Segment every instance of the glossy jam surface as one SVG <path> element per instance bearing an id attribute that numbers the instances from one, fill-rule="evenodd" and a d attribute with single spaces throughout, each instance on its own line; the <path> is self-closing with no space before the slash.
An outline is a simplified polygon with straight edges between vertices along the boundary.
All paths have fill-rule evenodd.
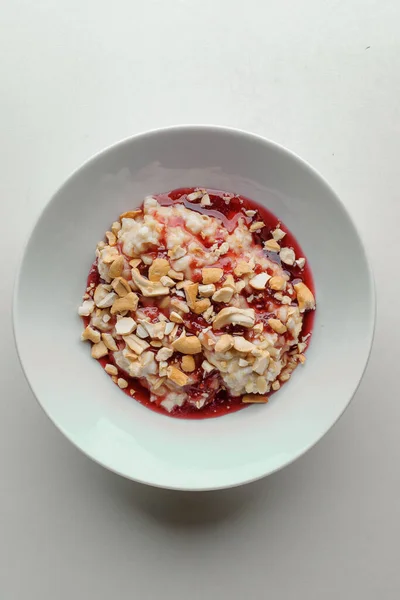
<path id="1" fill-rule="evenodd" d="M 160 205 L 166 206 L 181 202 L 187 209 L 219 218 L 230 234 L 235 228 L 240 217 L 248 224 L 253 220 L 244 215 L 244 210 L 257 211 L 257 215 L 253 218 L 264 222 L 266 226 L 259 233 L 253 233 L 254 242 L 261 245 L 269 238 L 279 222 L 282 230 L 286 232 L 285 245 L 293 248 L 297 257 L 304 257 L 299 243 L 278 218 L 262 206 L 247 198 L 240 196 L 235 196 L 226 202 L 226 192 L 215 190 L 207 190 L 212 203 L 211 207 L 204 207 L 187 199 L 187 195 L 193 192 L 197 188 L 181 188 L 155 197 Z M 191 418 L 200 419 L 220 416 L 240 410 L 250 405 L 242 403 L 241 396 L 233 397 L 224 389 L 220 389 L 220 379 L 218 373 L 214 372 L 205 377 L 199 363 L 199 358 L 195 356 L 196 370 L 192 374 L 196 380 L 196 384 L 187 389 L 192 399 L 200 398 L 206 390 L 211 401 L 200 409 L 186 403 L 181 407 L 176 407 L 168 414 L 160 404 L 163 398 L 159 397 L 154 401 L 150 401 L 149 392 L 137 379 L 129 377 L 126 372 L 119 370 L 119 376 L 128 381 L 128 387 L 123 390 L 132 399 L 161 414 L 178 418 Z M 314 285 L 312 276 L 307 260 L 303 270 L 296 266 L 281 265 L 278 253 L 264 251 L 268 258 L 282 266 L 290 275 L 292 282 L 303 281 L 314 294 Z M 241 293 L 248 299 L 248 305 L 256 311 L 256 321 L 261 321 L 267 330 L 270 315 L 265 308 L 272 290 L 265 290 L 260 299 L 248 293 L 245 288 Z M 204 318 L 191 312 L 184 316 L 184 325 L 188 334 L 197 334 L 210 325 Z M 303 338 L 312 332 L 314 310 L 304 312 L 301 334 Z M 161 311 L 150 298 L 143 301 L 147 304 L 146 315 L 151 321 L 155 321 Z M 224 270 L 224 277 L 232 273 L 235 265 L 229 252 L 218 263 Z M 102 282 L 95 262 L 90 271 L 87 282 L 88 288 L 92 283 L 96 286 Z M 167 254 L 166 247 L 161 245 L 156 251 L 145 253 L 155 258 L 165 258 Z M 192 281 L 201 282 L 201 268 L 197 269 L 194 262 Z M 244 334 L 244 329 L 237 326 L 230 326 L 224 333 Z M 109 357 L 98 359 L 102 366 L 113 362 L 111 353 Z M 173 225 L 179 228 L 184 225 L 177 220 Z M 89 317 L 83 317 L 85 327 L 89 322 Z M 143 263 L 138 267 L 140 271 L 146 268 Z M 263 269 L 255 267 L 256 274 Z M 308 346 L 311 338 L 310 334 L 306 342 Z M 201 243 L 206 246 L 205 241 L 201 239 Z M 271 396 L 274 392 L 270 391 L 267 395 Z M 130 393 L 134 389 L 134 396 Z"/>

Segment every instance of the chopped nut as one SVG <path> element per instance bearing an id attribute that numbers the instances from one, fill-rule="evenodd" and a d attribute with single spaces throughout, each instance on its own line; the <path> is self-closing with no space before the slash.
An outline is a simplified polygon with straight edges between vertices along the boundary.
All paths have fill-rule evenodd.
<path id="1" fill-rule="evenodd" d="M 190 313 L 190 310 L 186 302 L 183 301 L 178 298 L 172 298 L 171 301 L 171 306 L 172 306 L 178 310 L 180 310 L 185 313 Z"/>
<path id="2" fill-rule="evenodd" d="M 161 361 L 166 361 L 173 355 L 174 351 L 173 349 L 165 347 L 162 347 L 157 353 L 155 357 L 156 360 L 160 362 Z"/>
<path id="3" fill-rule="evenodd" d="M 115 221 L 112 225 L 111 230 L 116 237 L 121 228 L 121 223 L 119 221 Z"/>
<path id="4" fill-rule="evenodd" d="M 243 290 L 246 285 L 246 282 L 243 280 L 236 282 L 235 289 L 236 289 L 236 293 L 240 294 L 242 290 Z"/>
<path id="5" fill-rule="evenodd" d="M 239 359 L 238 363 L 239 367 L 245 367 L 249 365 L 249 362 L 246 360 L 242 358 L 239 358 Z"/>
<path id="6" fill-rule="evenodd" d="M 115 300 L 111 308 L 111 314 L 115 314 L 119 312 L 132 311 L 136 311 L 138 304 L 139 299 L 136 293 L 132 292 L 123 297 Z"/>
<path id="7" fill-rule="evenodd" d="M 265 377 L 259 376 L 256 381 L 256 387 L 259 394 L 264 394 L 268 391 L 269 387 L 268 383 Z"/>
<path id="8" fill-rule="evenodd" d="M 224 353 L 231 349 L 232 348 L 234 344 L 234 337 L 228 334 L 222 334 L 218 339 L 218 340 L 215 345 L 215 351 Z"/>
<path id="9" fill-rule="evenodd" d="M 191 202 L 195 200 L 199 199 L 203 197 L 203 192 L 199 190 L 195 190 L 197 191 L 192 192 L 187 195 L 187 200 L 189 200 Z"/>
<path id="10" fill-rule="evenodd" d="M 270 277 L 267 272 L 263 272 L 258 274 L 249 281 L 249 285 L 254 289 L 258 290 L 262 290 L 265 289 L 267 283 L 270 278 Z"/>
<path id="11" fill-rule="evenodd" d="M 167 273 L 167 274 L 170 278 L 178 281 L 182 281 L 184 278 L 184 274 L 180 272 L 178 272 L 172 269 L 170 269 Z"/>
<path id="12" fill-rule="evenodd" d="M 211 303 L 209 299 L 205 298 L 196 302 L 192 308 L 192 311 L 196 314 L 201 314 L 205 312 L 210 307 Z"/>
<path id="13" fill-rule="evenodd" d="M 245 210 L 244 213 L 246 216 L 251 217 L 255 216 L 257 213 L 257 211 L 255 210 Z"/>
<path id="14" fill-rule="evenodd" d="M 110 251 L 103 254 L 102 255 L 102 260 L 106 265 L 111 264 L 120 256 L 118 253 L 117 249 L 114 247 L 109 247 L 108 245 L 107 249 Z M 113 252 L 112 254 L 111 250 L 115 250 L 114 254 Z"/>
<path id="15" fill-rule="evenodd" d="M 302 342 L 298 344 L 297 348 L 299 353 L 303 353 L 307 346 L 307 344 L 303 342 Z"/>
<path id="16" fill-rule="evenodd" d="M 285 289 L 286 285 L 286 281 L 280 276 L 274 276 L 269 279 L 268 283 L 269 287 L 273 290 L 280 291 Z"/>
<path id="17" fill-rule="evenodd" d="M 273 231 L 272 230 L 272 235 L 274 239 L 274 240 L 279 241 L 284 238 L 286 234 L 283 230 L 278 227 Z"/>
<path id="18" fill-rule="evenodd" d="M 124 257 L 120 254 L 112 263 L 109 269 L 109 274 L 111 278 L 113 278 L 121 276 L 124 269 Z"/>
<path id="19" fill-rule="evenodd" d="M 215 367 L 206 360 L 204 360 L 201 365 L 203 369 L 206 373 L 209 373 L 213 371 Z"/>
<path id="20" fill-rule="evenodd" d="M 114 375 L 114 376 L 118 375 L 118 369 L 112 364 L 108 363 L 105 367 L 105 371 L 110 375 Z"/>
<path id="21" fill-rule="evenodd" d="M 149 344 L 134 334 L 130 334 L 130 335 L 124 337 L 124 340 L 126 344 L 135 354 L 140 355 L 144 352 L 143 351 L 149 348 Z"/>
<path id="22" fill-rule="evenodd" d="M 181 362 L 182 370 L 188 373 L 194 372 L 195 368 L 195 363 L 194 359 L 192 355 L 184 355 Z"/>
<path id="23" fill-rule="evenodd" d="M 242 402 L 245 403 L 267 403 L 268 401 L 268 397 L 263 395 L 253 394 L 247 394 L 243 396 L 242 397 Z"/>
<path id="24" fill-rule="evenodd" d="M 165 335 L 169 335 L 172 331 L 174 327 L 174 323 L 172 322 L 166 322 L 165 329 Z"/>
<path id="25" fill-rule="evenodd" d="M 241 336 L 235 336 L 234 339 L 234 347 L 237 351 L 247 353 L 251 352 L 254 348 L 254 344 L 253 344 Z"/>
<path id="26" fill-rule="evenodd" d="M 274 391 L 278 391 L 276 390 L 280 389 L 280 382 L 277 380 L 275 380 L 272 384 L 271 386 Z"/>
<path id="27" fill-rule="evenodd" d="M 311 291 L 304 283 L 301 282 L 293 285 L 296 292 L 299 309 L 301 313 L 307 310 L 315 309 L 315 300 L 314 296 Z"/>
<path id="28" fill-rule="evenodd" d="M 118 295 L 118 296 L 123 297 L 127 295 L 127 294 L 131 292 L 131 289 L 127 280 L 122 277 L 115 277 L 112 282 L 111 285 L 114 290 Z"/>
<path id="29" fill-rule="evenodd" d="M 134 210 L 125 212 L 120 215 L 120 220 L 122 220 L 124 218 L 129 218 L 134 219 L 142 214 L 142 210 L 140 209 L 136 210 Z"/>
<path id="30" fill-rule="evenodd" d="M 122 389 L 126 389 L 128 386 L 128 382 L 123 378 L 118 378 L 117 382 L 118 386 Z"/>
<path id="31" fill-rule="evenodd" d="M 279 376 L 280 381 L 283 382 L 288 381 L 290 379 L 291 375 L 289 372 L 285 371 Z"/>
<path id="32" fill-rule="evenodd" d="M 156 282 L 160 281 L 163 276 L 167 275 L 167 274 L 170 269 L 170 264 L 166 259 L 158 258 L 153 261 L 153 262 L 149 269 L 148 275 L 149 281 Z"/>
<path id="33" fill-rule="evenodd" d="M 252 369 L 256 374 L 262 375 L 266 370 L 268 366 L 269 360 L 269 354 L 267 355 L 261 356 L 257 358 L 253 364 Z"/>
<path id="34" fill-rule="evenodd" d="M 107 239 L 110 246 L 115 246 L 117 242 L 117 240 L 116 236 L 113 232 L 109 231 L 107 231 L 106 234 Z"/>
<path id="35" fill-rule="evenodd" d="M 113 292 L 109 292 L 103 299 L 97 303 L 97 307 L 101 309 L 111 307 L 117 297 L 115 293 Z"/>
<path id="36" fill-rule="evenodd" d="M 210 206 L 211 204 L 211 200 L 208 194 L 209 193 L 205 193 L 202 198 L 200 204 L 203 206 Z"/>
<path id="37" fill-rule="evenodd" d="M 182 318 L 177 312 L 173 311 L 170 314 L 170 320 L 174 322 L 175 323 L 183 323 L 183 319 Z"/>
<path id="38" fill-rule="evenodd" d="M 142 261 L 140 261 L 142 260 L 137 258 L 129 261 L 129 265 L 134 268 L 137 268 Z"/>
<path id="39" fill-rule="evenodd" d="M 103 333 L 102 332 L 101 337 L 105 345 L 110 351 L 115 352 L 119 349 L 118 348 L 116 343 L 112 335 L 108 333 Z"/>
<path id="40" fill-rule="evenodd" d="M 114 383 L 117 384 L 118 378 L 116 376 L 112 376 L 111 378 Z"/>
<path id="41" fill-rule="evenodd" d="M 139 324 L 136 331 L 136 334 L 139 338 L 144 339 L 148 337 L 149 337 L 149 333 L 142 324 Z"/>
<path id="42" fill-rule="evenodd" d="M 218 290 L 213 294 L 212 299 L 214 302 L 218 302 L 229 303 L 232 298 L 233 294 L 233 290 L 229 287 L 222 287 L 222 288 Z"/>
<path id="43" fill-rule="evenodd" d="M 90 315 L 93 311 L 95 307 L 95 304 L 93 300 L 85 300 L 82 304 L 78 309 L 78 314 L 81 316 L 90 316 Z"/>
<path id="44" fill-rule="evenodd" d="M 184 287 L 184 290 L 186 297 L 187 304 L 192 308 L 196 302 L 198 289 L 198 283 L 190 283 Z"/>
<path id="45" fill-rule="evenodd" d="M 135 391 L 132 387 L 129 391 L 130 395 L 133 396 L 135 395 Z"/>
<path id="46" fill-rule="evenodd" d="M 223 275 L 223 269 L 214 267 L 207 267 L 202 269 L 202 278 L 203 284 L 209 284 L 219 282 Z"/>
<path id="47" fill-rule="evenodd" d="M 199 285 L 198 288 L 198 292 L 201 296 L 206 297 L 210 297 L 214 293 L 216 289 L 214 284 L 209 284 L 205 285 Z"/>
<path id="48" fill-rule="evenodd" d="M 287 330 L 287 328 L 279 319 L 271 318 L 269 319 L 268 320 L 268 324 L 276 333 L 281 334 L 285 333 Z"/>
<path id="49" fill-rule="evenodd" d="M 227 287 L 232 289 L 234 293 L 236 290 L 236 284 L 232 274 L 228 274 L 226 277 L 224 282 L 223 283 L 223 287 Z"/>
<path id="50" fill-rule="evenodd" d="M 170 288 L 174 287 L 176 283 L 173 279 L 166 275 L 165 275 L 161 277 L 160 282 L 162 285 Z"/>
<path id="51" fill-rule="evenodd" d="M 245 274 L 251 273 L 253 270 L 249 263 L 243 260 L 239 260 L 234 270 L 235 276 L 240 277 Z"/>
<path id="52" fill-rule="evenodd" d="M 295 254 L 292 248 L 291 248 L 286 247 L 281 249 L 280 254 L 280 258 L 282 262 L 288 265 L 293 265 L 295 262 Z"/>
<path id="53" fill-rule="evenodd" d="M 150 340 L 150 345 L 153 347 L 157 348 L 161 348 L 162 346 L 162 342 L 159 340 L 152 340 L 151 342 Z"/>
<path id="54" fill-rule="evenodd" d="M 181 352 L 183 354 L 196 354 L 201 352 L 201 344 L 199 339 L 195 336 L 187 336 L 183 335 L 177 339 L 172 343 L 172 347 L 177 351 Z"/>
<path id="55" fill-rule="evenodd" d="M 82 333 L 81 337 L 82 341 L 88 340 L 96 344 L 96 343 L 100 342 L 101 338 L 101 336 L 100 332 L 94 329 L 89 325 L 85 329 Z"/>
<path id="56" fill-rule="evenodd" d="M 116 333 L 119 335 L 128 335 L 134 331 L 137 325 L 135 320 L 133 318 L 129 317 L 123 317 L 116 322 L 115 327 Z"/>
<path id="57" fill-rule="evenodd" d="M 306 261 L 306 260 L 303 256 L 295 261 L 297 266 L 301 269 L 303 269 L 305 265 Z"/>
<path id="58" fill-rule="evenodd" d="M 107 355 L 108 354 L 108 350 L 106 346 L 103 341 L 94 344 L 91 349 L 91 354 L 93 358 L 98 359 L 103 357 Z"/>
<path id="59" fill-rule="evenodd" d="M 132 278 L 134 282 L 139 288 L 142 293 L 145 297 L 152 297 L 164 295 L 169 295 L 169 288 L 161 285 L 161 283 L 157 282 L 152 282 L 148 279 L 140 274 L 137 268 L 132 268 Z"/>
<path id="60" fill-rule="evenodd" d="M 263 329 L 264 328 L 263 323 L 260 322 L 255 325 L 254 324 L 253 331 L 255 333 L 262 333 Z"/>
<path id="61" fill-rule="evenodd" d="M 280 250 L 280 245 L 273 239 L 269 240 L 267 240 L 264 244 L 264 248 L 269 251 L 275 252 L 279 252 Z"/>
<path id="62" fill-rule="evenodd" d="M 167 377 L 177 385 L 181 387 L 186 385 L 188 382 L 188 376 L 179 369 L 173 366 L 169 366 L 167 369 Z"/>
<path id="63" fill-rule="evenodd" d="M 298 361 L 302 364 L 304 364 L 306 362 L 306 358 L 304 354 L 299 354 L 297 355 Z"/>
<path id="64" fill-rule="evenodd" d="M 187 254 L 187 250 L 181 246 L 177 245 L 168 251 L 168 255 L 172 260 L 176 260 L 181 258 Z"/>
<path id="65" fill-rule="evenodd" d="M 258 221 L 251 224 L 249 230 L 251 232 L 255 232 L 260 230 L 265 227 L 265 223 L 262 221 Z"/>
<path id="66" fill-rule="evenodd" d="M 216 316 L 213 321 L 213 329 L 220 329 L 230 324 L 236 325 L 240 325 L 244 327 L 251 328 L 255 325 L 255 314 L 254 309 L 241 309 L 234 307 L 226 307 L 221 310 Z"/>

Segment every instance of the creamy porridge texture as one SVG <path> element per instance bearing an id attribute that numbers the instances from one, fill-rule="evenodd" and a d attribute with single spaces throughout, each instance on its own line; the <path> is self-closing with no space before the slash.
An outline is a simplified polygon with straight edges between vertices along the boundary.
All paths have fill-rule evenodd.
<path id="1" fill-rule="evenodd" d="M 312 280 L 307 263 L 293 237 L 277 219 L 253 202 L 230 193 L 192 188 L 146 198 L 141 208 L 123 213 L 97 245 L 95 262 L 89 275 L 86 292 L 78 311 L 86 323 L 81 339 L 92 343 L 91 352 L 121 389 L 149 407 L 173 416 L 209 417 L 228 413 L 252 403 L 266 403 L 269 395 L 289 380 L 294 369 L 305 361 L 305 351 L 310 337 L 311 315 L 315 308 Z"/>

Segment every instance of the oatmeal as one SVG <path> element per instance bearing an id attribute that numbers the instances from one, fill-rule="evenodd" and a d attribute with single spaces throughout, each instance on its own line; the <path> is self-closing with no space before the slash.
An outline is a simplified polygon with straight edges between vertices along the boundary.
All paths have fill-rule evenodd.
<path id="1" fill-rule="evenodd" d="M 145 198 L 141 208 L 123 213 L 97 245 L 95 262 L 89 275 L 86 292 L 78 311 L 86 324 L 81 339 L 91 343 L 91 352 L 119 388 L 149 407 L 173 416 L 216 416 L 256 403 L 263 403 L 289 379 L 298 365 L 305 362 L 305 353 L 310 337 L 311 319 L 315 306 L 311 275 L 306 261 L 293 237 L 277 219 L 253 202 L 233 194 L 201 189 L 182 189 L 163 195 Z"/>

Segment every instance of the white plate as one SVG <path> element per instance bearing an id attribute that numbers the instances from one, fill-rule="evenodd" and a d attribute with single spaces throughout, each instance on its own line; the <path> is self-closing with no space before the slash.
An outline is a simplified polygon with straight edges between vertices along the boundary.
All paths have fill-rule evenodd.
<path id="1" fill-rule="evenodd" d="M 26 248 L 17 280 L 14 301 L 14 328 L 20 359 L 34 394 L 49 417 L 68 439 L 93 460 L 122 475 L 147 484 L 177 489 L 200 490 L 224 488 L 255 480 L 289 464 L 317 442 L 337 420 L 349 403 L 362 377 L 372 344 L 375 314 L 375 302 L 372 276 L 360 238 L 348 214 L 334 192 L 312 168 L 290 152 L 269 141 L 242 131 L 210 126 L 182 126 L 153 131 L 127 139 L 98 154 L 74 173 L 51 199 L 37 222 Z M 229 416 L 203 420 L 182 420 L 160 415 L 144 407 L 120 391 L 90 356 L 88 345 L 80 342 L 82 324 L 77 314 L 89 269 L 93 261 L 95 245 L 119 214 L 138 205 L 145 195 L 196 185 L 236 192 L 267 206 L 294 233 L 310 262 L 316 286 L 317 309 L 312 342 L 307 354 L 307 362 L 267 405 L 252 406 Z"/>

